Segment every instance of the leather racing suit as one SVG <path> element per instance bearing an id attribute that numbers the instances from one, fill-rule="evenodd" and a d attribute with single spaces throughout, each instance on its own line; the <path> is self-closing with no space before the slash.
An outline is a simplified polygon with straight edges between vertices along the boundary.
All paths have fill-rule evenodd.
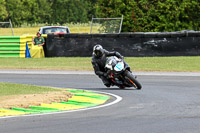
<path id="1" fill-rule="evenodd" d="M 110 87 L 111 83 L 110 82 L 107 78 L 107 74 L 105 69 L 106 59 L 108 57 L 113 56 L 117 56 L 117 57 L 122 59 L 123 57 L 121 56 L 119 52 L 113 51 L 115 52 L 110 52 L 104 49 L 103 48 L 103 53 L 101 57 L 96 57 L 93 53 L 92 58 L 92 63 L 94 70 L 95 74 L 99 76 L 99 78 L 101 78 L 103 83 L 104 83 L 105 86 Z"/>

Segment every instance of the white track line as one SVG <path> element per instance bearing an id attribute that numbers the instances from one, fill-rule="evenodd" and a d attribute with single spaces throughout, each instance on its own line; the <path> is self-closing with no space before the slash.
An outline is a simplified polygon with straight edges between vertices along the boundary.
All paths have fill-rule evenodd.
<path id="1" fill-rule="evenodd" d="M 104 107 L 110 106 L 119 102 L 122 100 L 122 97 L 119 96 L 111 93 L 103 92 L 96 91 L 92 91 L 92 92 L 101 93 L 99 94 L 104 94 L 112 96 L 116 98 L 117 99 L 112 102 L 98 106 L 86 108 L 78 109 L 74 110 L 62 111 L 56 112 L 46 113 L 34 114 L 20 115 L 14 116 L 10 116 L 0 117 L 0 119 L 6 119 L 10 118 L 23 117 L 39 116 L 49 115 L 54 114 L 59 114 L 73 112 L 83 111 L 87 110 L 96 109 Z M 92 90 L 88 90 L 86 91 L 90 91 Z"/>
<path id="2" fill-rule="evenodd" d="M 52 70 L 17 70 L 9 69 L 11 70 L 5 69 L 0 69 L 0 73 L 3 74 L 69 74 L 84 75 L 84 74 L 91 75 L 95 75 L 93 71 L 64 71 L 60 70 L 62 71 L 56 70 L 58 71 Z M 133 70 L 134 75 L 146 75 L 163 76 L 200 76 L 200 72 L 160 72 L 156 71 L 152 72 L 134 72 Z"/>

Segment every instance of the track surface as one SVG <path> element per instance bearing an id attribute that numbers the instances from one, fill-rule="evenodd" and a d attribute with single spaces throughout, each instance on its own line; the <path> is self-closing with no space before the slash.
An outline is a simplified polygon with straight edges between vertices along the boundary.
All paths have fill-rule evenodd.
<path id="1" fill-rule="evenodd" d="M 105 88 L 98 77 L 92 74 L 85 75 L 63 74 L 0 74 L 0 82 L 5 82 L 29 84 L 66 88 L 73 88 L 100 91 L 112 93 L 123 97 L 122 101 L 114 105 L 98 109 L 67 113 L 48 115 L 40 116 L 20 117 L 4 119 L 0 119 L 0 133 L 200 133 L 200 76 L 163 76 L 139 75 L 138 79 L 143 86 L 143 90 L 121 90 L 115 87 L 109 88 Z"/>

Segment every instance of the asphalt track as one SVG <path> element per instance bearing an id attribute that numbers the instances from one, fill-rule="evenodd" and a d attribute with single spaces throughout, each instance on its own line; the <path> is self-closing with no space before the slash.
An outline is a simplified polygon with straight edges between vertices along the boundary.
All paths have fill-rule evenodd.
<path id="1" fill-rule="evenodd" d="M 78 72 L 56 71 L 31 71 L 27 70 L 23 71 L 15 70 L 17 71 L 0 71 L 0 82 L 5 82 L 29 84 L 44 86 L 48 86 L 64 88 L 73 88 L 91 90 L 112 93 L 123 98 L 120 102 L 110 106 L 89 110 L 47 115 L 41 115 L 25 117 L 16 117 L 5 119 L 0 119 L 0 133 L 200 133 L 200 73 L 164 73 L 160 72 L 150 73 L 143 73 L 137 72 L 138 79 L 143 86 L 142 90 L 135 90 L 131 89 L 121 90 L 115 87 L 107 88 L 104 87 L 98 77 L 91 72 Z"/>

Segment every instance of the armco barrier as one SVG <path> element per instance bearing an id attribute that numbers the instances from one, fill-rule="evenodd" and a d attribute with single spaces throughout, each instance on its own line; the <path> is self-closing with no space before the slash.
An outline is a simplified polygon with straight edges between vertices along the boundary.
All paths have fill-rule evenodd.
<path id="1" fill-rule="evenodd" d="M 70 34 L 58 35 L 48 34 L 47 38 L 46 47 L 46 57 L 74 57 L 78 56 L 87 57 L 91 56 L 93 47 L 96 44 L 100 44 L 106 49 L 110 51 L 116 51 L 120 52 L 124 56 L 133 56 L 137 57 L 154 56 L 200 56 L 200 31 L 179 31 L 177 32 L 138 32 L 134 33 L 112 34 Z"/>
<path id="2" fill-rule="evenodd" d="M 26 35 L 24 36 L 0 36 L 0 57 L 18 57 L 25 58 L 26 43 L 26 41 L 30 50 L 32 43 L 32 37 L 36 35 Z M 43 35 L 43 37 L 47 38 L 47 35 Z"/>

